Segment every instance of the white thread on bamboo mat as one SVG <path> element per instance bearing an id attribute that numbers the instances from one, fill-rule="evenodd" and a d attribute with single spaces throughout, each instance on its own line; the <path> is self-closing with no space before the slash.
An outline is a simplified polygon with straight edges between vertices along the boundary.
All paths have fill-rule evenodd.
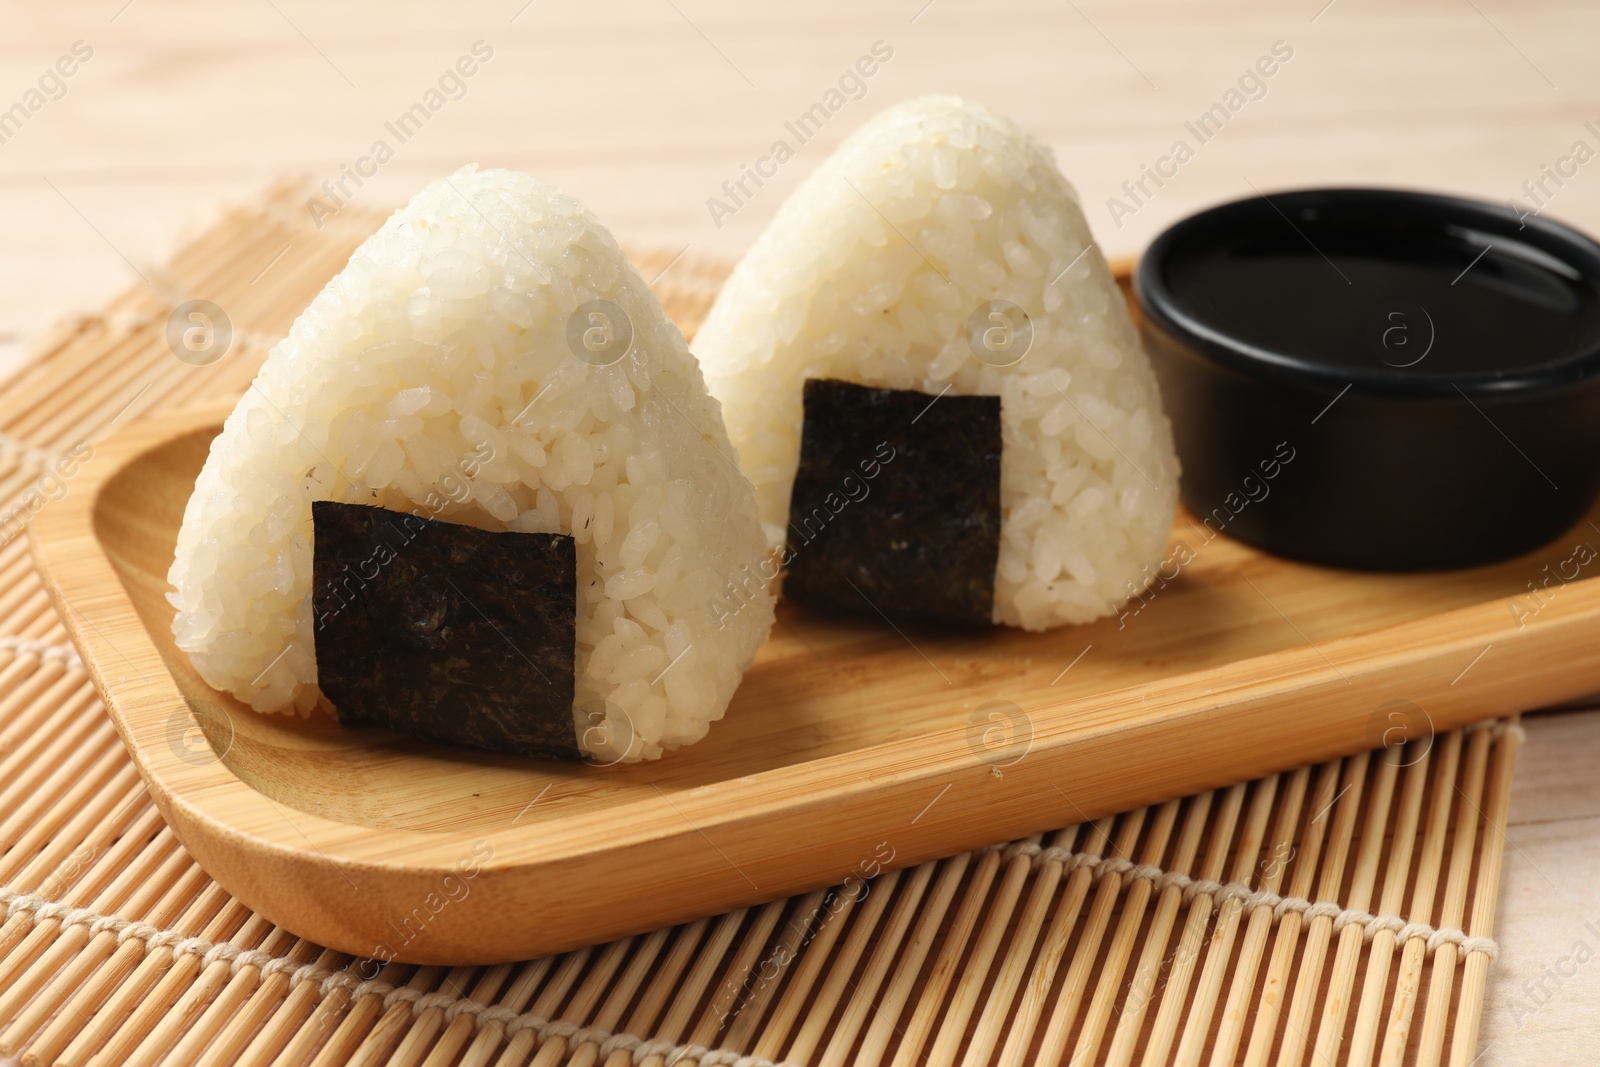
<path id="1" fill-rule="evenodd" d="M 1520 714 L 1506 719 L 1494 719 L 1477 722 L 1462 728 L 1465 735 L 1484 730 L 1489 731 L 1492 739 L 1497 739 L 1503 736 L 1509 736 L 1520 744 L 1526 741 L 1526 733 L 1520 722 Z"/>
<path id="2" fill-rule="evenodd" d="M 37 470 L 49 468 L 61 457 L 56 454 L 36 447 L 4 431 L 0 431 L 0 461 L 15 461 L 22 469 Z"/>
<path id="3" fill-rule="evenodd" d="M 32 654 L 42 662 L 59 662 L 70 668 L 83 669 L 83 664 L 76 649 L 68 644 L 55 644 L 39 640 L 16 636 L 0 636 L 0 651 L 9 651 L 20 654 Z"/>
<path id="4" fill-rule="evenodd" d="M 165 947 L 175 955 L 195 955 L 206 966 L 226 961 L 235 975 L 243 967 L 255 967 L 263 978 L 276 974 L 286 974 L 291 989 L 306 982 L 315 982 L 324 998 L 335 989 L 347 989 L 353 1001 L 366 996 L 381 996 L 385 1010 L 405 1002 L 414 1014 L 431 1009 L 444 1009 L 447 1022 L 467 1013 L 475 1018 L 476 1027 L 497 1023 L 508 1037 L 531 1029 L 541 1043 L 556 1038 L 566 1039 L 570 1047 L 587 1044 L 597 1045 L 601 1062 L 617 1051 L 628 1052 L 636 1064 L 651 1056 L 662 1056 L 669 1064 L 687 1058 L 709 1067 L 790 1067 L 772 1060 L 727 1049 L 713 1049 L 585 1027 L 445 993 L 430 993 L 373 979 L 363 981 L 347 970 L 336 971 L 254 949 L 184 935 L 180 932 L 73 907 L 38 895 L 0 887 L 0 903 L 6 907 L 6 919 L 23 913 L 38 921 L 55 920 L 61 927 L 86 926 L 92 936 L 113 933 L 119 945 L 136 939 L 148 950 Z"/>
<path id="5" fill-rule="evenodd" d="M 109 313 L 90 313 L 74 316 L 74 323 L 78 329 L 97 326 L 119 338 L 127 338 L 146 330 L 163 328 L 175 309 L 190 297 L 181 289 L 169 294 L 179 299 L 165 301 L 153 306 L 127 308 Z M 270 334 L 233 327 L 230 323 L 231 337 L 229 351 L 234 352 L 246 347 L 267 352 L 284 338 L 282 334 Z M 158 333 L 153 340 L 165 341 Z"/>
<path id="6" fill-rule="evenodd" d="M 1185 902 L 1202 893 L 1210 895 L 1215 903 L 1238 899 L 1245 910 L 1270 905 L 1277 920 L 1290 910 L 1299 913 L 1307 920 L 1327 916 L 1335 932 L 1353 924 L 1362 926 L 1365 941 L 1381 930 L 1391 930 L 1399 943 L 1422 937 L 1430 954 L 1447 942 L 1459 948 L 1458 962 L 1470 953 L 1479 952 L 1493 959 L 1499 955 L 1498 943 L 1491 937 L 1473 936 L 1458 928 L 1436 928 L 1427 923 L 1410 922 L 1399 916 L 1374 914 L 1329 901 L 1313 901 L 1300 897 L 1285 897 L 1266 889 L 1254 890 L 1243 884 L 1200 879 L 1147 864 L 1134 864 L 1130 859 L 1075 852 L 1028 842 L 1020 842 L 984 850 L 999 852 L 1007 858 L 1028 857 L 1034 867 L 1057 861 L 1068 872 L 1081 868 L 1091 869 L 1092 881 L 1113 873 L 1151 882 L 1157 891 L 1177 886 L 1182 892 Z"/>

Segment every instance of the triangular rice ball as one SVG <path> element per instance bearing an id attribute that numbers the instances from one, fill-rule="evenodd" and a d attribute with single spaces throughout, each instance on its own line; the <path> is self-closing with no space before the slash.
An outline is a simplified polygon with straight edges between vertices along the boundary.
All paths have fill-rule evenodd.
<path id="1" fill-rule="evenodd" d="M 772 621 L 772 601 L 764 590 L 747 590 L 739 611 L 724 608 L 728 581 L 766 553 L 750 487 L 736 469 L 721 418 L 684 341 L 606 229 L 578 201 L 523 173 L 469 167 L 424 189 L 360 248 L 275 348 L 216 440 L 188 505 L 170 574 L 177 640 L 207 681 L 261 711 L 310 711 L 319 701 L 311 600 L 312 500 L 368 504 L 487 529 L 571 534 L 577 554 L 576 691 L 584 747 L 601 760 L 650 758 L 699 738 L 722 712 Z M 589 316 L 587 307 L 623 311 L 627 326 Z M 631 345 L 620 347 L 616 331 L 631 329 Z M 609 722 L 592 718 L 603 701 Z"/>
<path id="2" fill-rule="evenodd" d="M 800 445 L 803 384 L 808 379 L 838 379 L 870 386 L 1002 398 L 1001 540 L 994 582 L 993 621 L 1035 630 L 1112 613 L 1158 572 L 1174 519 L 1178 465 L 1156 383 L 1121 296 L 1071 189 L 1047 151 L 1010 121 L 954 97 L 927 97 L 889 108 L 852 135 L 793 194 L 729 279 L 696 338 L 695 348 L 756 495 L 771 543 L 784 542 Z M 1027 315 L 993 318 L 1007 304 Z"/>

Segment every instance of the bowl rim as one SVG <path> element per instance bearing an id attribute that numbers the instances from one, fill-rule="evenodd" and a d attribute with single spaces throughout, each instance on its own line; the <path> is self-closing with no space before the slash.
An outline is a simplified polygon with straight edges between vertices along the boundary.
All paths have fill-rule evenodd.
<path id="1" fill-rule="evenodd" d="M 1133 273 L 1133 287 L 1142 317 L 1211 361 L 1248 377 L 1323 391 L 1354 391 L 1383 398 L 1504 398 L 1572 389 L 1600 375 L 1600 331 L 1588 347 L 1567 358 L 1533 367 L 1434 375 L 1409 374 L 1402 368 L 1349 366 L 1251 344 L 1211 324 L 1184 307 L 1167 284 L 1164 269 L 1181 242 L 1199 228 L 1216 224 L 1220 216 L 1251 210 L 1262 200 L 1279 216 L 1289 207 L 1337 202 L 1384 213 L 1426 211 L 1429 216 L 1455 217 L 1455 224 L 1468 224 L 1481 231 L 1515 237 L 1570 264 L 1600 295 L 1600 243 L 1573 226 L 1532 214 L 1521 215 L 1509 206 L 1473 198 L 1402 188 L 1338 186 L 1296 188 L 1235 199 L 1202 209 L 1172 223 L 1150 243 Z"/>

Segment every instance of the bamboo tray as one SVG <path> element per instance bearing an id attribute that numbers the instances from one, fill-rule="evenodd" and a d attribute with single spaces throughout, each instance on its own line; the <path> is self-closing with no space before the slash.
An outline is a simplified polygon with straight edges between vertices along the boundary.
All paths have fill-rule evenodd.
<path id="1" fill-rule="evenodd" d="M 37 515 L 30 531 L 37 565 L 157 806 L 205 870 L 247 906 L 298 935 L 362 957 L 448 964 L 505 962 L 639 933 L 1177 797 L 1600 690 L 1600 677 L 1582 654 L 1600 632 L 1600 583 L 1584 579 L 1536 596 L 1528 590 L 1593 532 L 1592 523 L 1527 558 L 1476 571 L 1405 576 L 1344 573 L 1270 558 L 1180 518 L 1172 538 L 1193 560 L 1119 618 L 1045 634 L 958 635 L 812 617 L 787 607 L 726 716 L 703 742 L 652 764 L 599 768 L 426 748 L 383 733 L 260 716 L 203 685 L 171 643 L 165 577 L 185 499 L 228 405 L 207 405 L 133 425 L 99 446 L 66 498 Z"/>

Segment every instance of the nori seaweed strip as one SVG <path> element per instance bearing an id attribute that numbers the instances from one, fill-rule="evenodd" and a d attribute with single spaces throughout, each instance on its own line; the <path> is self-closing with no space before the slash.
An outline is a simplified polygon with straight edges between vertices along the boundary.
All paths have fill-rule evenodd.
<path id="1" fill-rule="evenodd" d="M 1001 423 L 999 397 L 935 395 L 913 390 L 881 389 L 830 379 L 808 379 L 803 386 L 804 418 L 799 462 L 791 497 L 783 595 L 799 604 L 822 610 L 921 618 L 962 625 L 991 625 L 1000 532 Z"/>
<path id="2" fill-rule="evenodd" d="M 570 535 L 491 531 L 365 505 L 318 501 L 313 503 L 313 606 L 319 686 L 346 725 L 380 725 L 409 736 L 488 749 L 574 760 L 581 758 L 573 715 L 576 581 L 575 548 Z"/>

